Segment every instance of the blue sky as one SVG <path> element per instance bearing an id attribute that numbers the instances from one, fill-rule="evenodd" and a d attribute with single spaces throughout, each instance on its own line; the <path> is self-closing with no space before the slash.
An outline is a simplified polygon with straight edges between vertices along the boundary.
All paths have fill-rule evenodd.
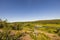
<path id="1" fill-rule="evenodd" d="M 46 19 L 44 20 L 49 19 L 60 19 L 60 0 L 0 0 L 0 18 L 3 19 L 8 19 L 8 21 L 14 21 L 12 22 L 17 21 L 25 21 L 38 20 L 42 20 Z"/>

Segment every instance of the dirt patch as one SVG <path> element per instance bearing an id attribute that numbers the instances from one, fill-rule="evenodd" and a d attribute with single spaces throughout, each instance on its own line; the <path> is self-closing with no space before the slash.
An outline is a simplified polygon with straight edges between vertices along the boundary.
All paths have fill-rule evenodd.
<path id="1" fill-rule="evenodd" d="M 26 34 L 25 35 L 17 39 L 22 40 L 31 40 L 33 39 L 29 36 L 31 35 Z"/>

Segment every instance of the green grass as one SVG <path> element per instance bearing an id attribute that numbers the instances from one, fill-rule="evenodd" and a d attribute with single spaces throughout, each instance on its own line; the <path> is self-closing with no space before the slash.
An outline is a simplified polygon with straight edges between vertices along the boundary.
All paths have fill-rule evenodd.
<path id="1" fill-rule="evenodd" d="M 17 32 L 18 33 L 12 36 L 10 34 L 9 31 L 12 31 L 13 29 L 16 32 L 16 31 L 22 31 L 22 30 L 25 30 L 25 33 L 26 31 L 32 31 L 32 33 L 29 33 L 29 35 L 31 36 L 32 39 L 34 39 L 34 40 L 50 40 L 50 38 L 43 33 L 40 33 L 36 35 L 33 33 L 34 32 L 34 29 L 36 29 L 36 30 L 44 31 L 44 32 L 53 33 L 56 34 L 60 36 L 60 30 L 58 31 L 58 28 L 60 28 L 60 19 L 59 20 L 41 20 L 41 21 L 39 20 L 39 21 L 33 21 L 33 22 L 13 22 L 13 23 L 9 23 L 7 21 L 0 21 L 0 28 L 2 30 L 2 32 L 0 32 L 0 40 L 7 40 L 7 38 L 8 38 L 9 40 L 15 40 L 20 37 L 20 35 L 23 35 L 21 34 L 22 32 L 19 33 L 19 32 Z M 38 25 L 43 27 L 35 28 L 36 25 Z M 56 33 L 54 31 L 58 31 L 58 32 Z M 8 37 L 7 37 L 8 36 Z"/>

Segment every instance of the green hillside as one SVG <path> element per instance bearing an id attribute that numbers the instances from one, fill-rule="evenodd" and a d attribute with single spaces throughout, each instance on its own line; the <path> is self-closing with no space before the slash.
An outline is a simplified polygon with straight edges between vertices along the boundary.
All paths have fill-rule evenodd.
<path id="1" fill-rule="evenodd" d="M 56 40 L 60 40 L 60 19 L 55 19 L 57 20 L 40 20 L 36 21 L 24 22 L 10 22 L 12 23 L 8 22 L 6 21 L 8 20 L 0 20 L 0 40 Z M 29 39 L 27 39 L 27 38 L 28 38 Z"/>

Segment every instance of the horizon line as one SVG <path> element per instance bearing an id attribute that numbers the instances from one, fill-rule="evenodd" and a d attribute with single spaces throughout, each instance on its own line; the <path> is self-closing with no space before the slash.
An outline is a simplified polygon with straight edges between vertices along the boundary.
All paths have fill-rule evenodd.
<path id="1" fill-rule="evenodd" d="M 56 18 L 58 19 L 40 19 L 34 20 L 30 20 L 20 21 L 22 20 L 18 21 L 7 21 L 10 22 L 31 22 L 36 21 L 47 20 L 59 20 L 60 18 Z"/>

